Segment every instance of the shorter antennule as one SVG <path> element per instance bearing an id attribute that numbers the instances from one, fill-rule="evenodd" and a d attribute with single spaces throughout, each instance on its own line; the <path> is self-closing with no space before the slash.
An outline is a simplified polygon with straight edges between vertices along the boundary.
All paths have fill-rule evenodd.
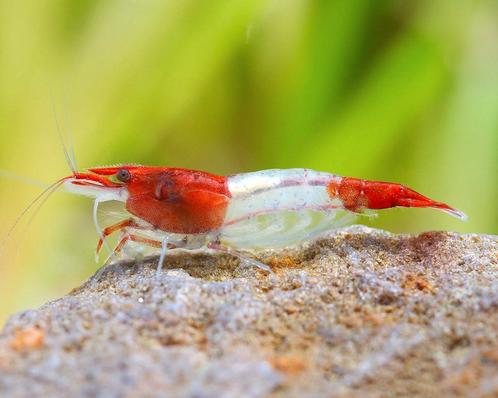
<path id="1" fill-rule="evenodd" d="M 71 136 L 69 136 L 69 150 L 68 150 L 60 124 L 58 119 L 54 100 L 52 95 L 51 99 L 52 103 L 52 108 L 55 122 L 58 134 L 59 140 L 61 144 L 66 161 L 71 171 L 75 174 L 77 173 L 77 169 L 75 157 L 74 152 L 74 148 L 72 143 Z"/>

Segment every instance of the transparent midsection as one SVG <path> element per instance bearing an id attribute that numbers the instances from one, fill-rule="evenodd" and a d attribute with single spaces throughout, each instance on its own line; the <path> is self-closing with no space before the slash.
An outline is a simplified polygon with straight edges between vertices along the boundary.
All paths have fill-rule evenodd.
<path id="1" fill-rule="evenodd" d="M 269 170 L 232 176 L 228 181 L 230 191 L 232 195 L 225 220 L 224 226 L 220 229 L 220 238 L 222 243 L 239 248 L 251 249 L 288 246 L 315 237 L 323 232 L 345 224 L 351 221 L 352 217 L 342 209 L 341 202 L 330 198 L 326 186 L 331 180 L 341 178 L 330 174 L 304 169 L 291 169 L 289 170 Z"/>

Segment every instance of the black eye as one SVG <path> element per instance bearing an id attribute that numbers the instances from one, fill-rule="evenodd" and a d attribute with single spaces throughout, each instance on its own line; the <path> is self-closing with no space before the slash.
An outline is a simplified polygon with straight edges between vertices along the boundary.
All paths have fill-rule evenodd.
<path id="1" fill-rule="evenodd" d="M 119 181 L 126 183 L 131 179 L 131 175 L 129 171 L 125 169 L 121 169 L 117 172 L 116 177 Z"/>

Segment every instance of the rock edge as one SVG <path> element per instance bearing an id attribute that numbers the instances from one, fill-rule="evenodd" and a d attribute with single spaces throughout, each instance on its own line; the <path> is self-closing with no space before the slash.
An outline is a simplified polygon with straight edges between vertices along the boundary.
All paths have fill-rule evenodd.
<path id="1" fill-rule="evenodd" d="M 498 236 L 429 232 L 417 236 L 395 235 L 361 226 L 354 226 L 340 230 L 304 246 L 284 251 L 262 253 L 261 259 L 275 270 L 269 275 L 255 268 L 242 267 L 237 260 L 228 256 L 180 254 L 168 256 L 164 272 L 156 278 L 154 259 L 140 262 L 122 262 L 108 266 L 98 281 L 91 279 L 67 295 L 40 308 L 19 313 L 11 317 L 0 336 L 0 396 L 6 396 L 205 397 L 398 396 L 496 396 L 498 392 Z"/>

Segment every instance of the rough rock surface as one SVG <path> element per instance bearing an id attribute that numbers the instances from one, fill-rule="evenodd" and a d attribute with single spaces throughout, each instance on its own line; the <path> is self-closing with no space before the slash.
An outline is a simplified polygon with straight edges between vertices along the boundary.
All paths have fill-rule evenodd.
<path id="1" fill-rule="evenodd" d="M 424 233 L 418 236 L 394 235 L 364 227 L 356 226 L 341 230 L 307 245 L 284 253 L 264 253 L 263 260 L 272 266 L 274 273 L 269 275 L 255 268 L 243 267 L 232 257 L 203 254 L 172 254 L 164 271 L 156 278 L 154 262 L 118 263 L 107 267 L 98 281 L 90 280 L 61 299 L 11 317 L 0 337 L 0 396 L 89 397 L 301 397 L 468 396 L 498 396 L 498 237 L 437 232 Z"/>

